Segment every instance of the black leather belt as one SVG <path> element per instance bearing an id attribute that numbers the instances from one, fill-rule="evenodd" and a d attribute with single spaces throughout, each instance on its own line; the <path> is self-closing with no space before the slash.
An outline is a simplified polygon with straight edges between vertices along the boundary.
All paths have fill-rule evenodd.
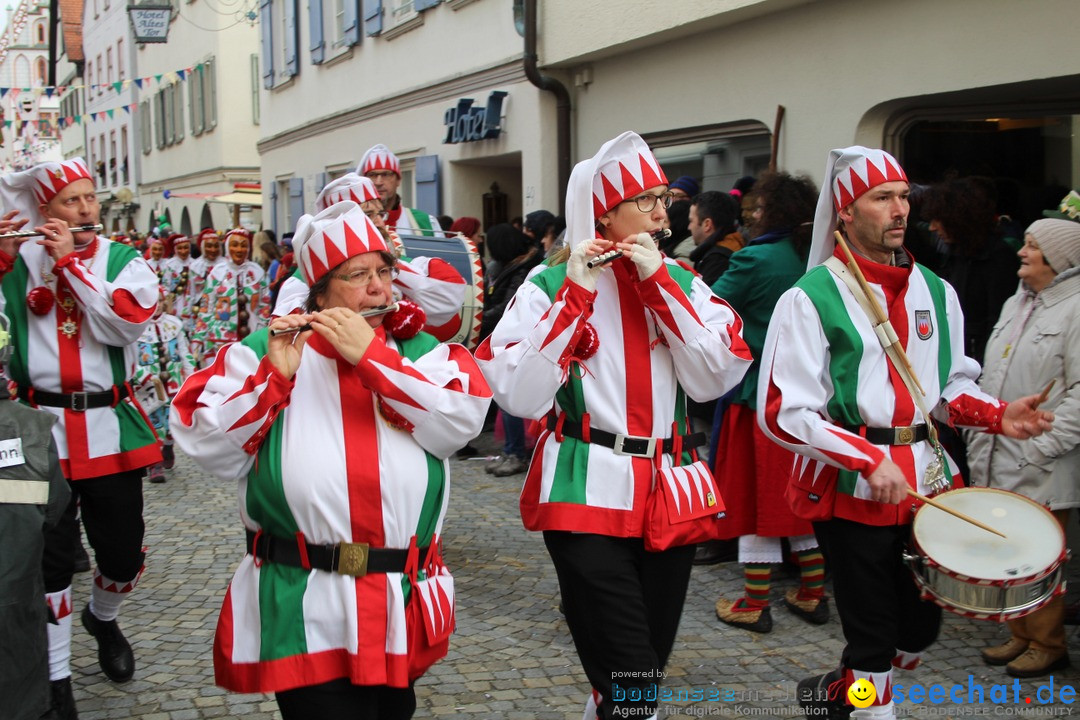
<path id="1" fill-rule="evenodd" d="M 39 390 L 29 386 L 18 386 L 18 397 L 25 402 L 37 406 L 58 407 L 80 412 L 93 408 L 114 407 L 122 400 L 129 396 L 129 386 L 125 385 L 114 386 L 112 390 L 92 392 L 58 393 Z"/>
<path id="2" fill-rule="evenodd" d="M 927 424 L 917 424 L 919 425 L 884 428 L 876 427 L 843 425 L 844 429 L 863 437 L 871 443 L 877 445 L 911 445 L 929 439 L 929 432 Z"/>
<path id="3" fill-rule="evenodd" d="M 303 541 L 306 554 L 306 564 L 301 553 L 299 539 L 284 539 L 246 529 L 247 551 L 261 561 L 308 569 L 317 569 L 359 577 L 372 573 L 404 572 L 409 551 L 405 549 L 372 548 L 366 543 L 341 543 L 334 545 L 317 545 Z M 420 560 L 419 567 L 423 567 L 428 546 L 418 548 Z"/>
<path id="4" fill-rule="evenodd" d="M 587 442 L 610 448 L 618 455 L 625 455 L 637 457 L 653 457 L 658 443 L 661 447 L 661 452 L 669 454 L 674 451 L 675 438 L 667 438 L 660 440 L 656 438 L 616 434 L 590 427 Z M 580 422 L 564 420 L 561 429 L 562 434 L 578 440 L 585 441 L 583 430 Z M 704 433 L 699 432 L 694 434 L 680 436 L 682 449 L 688 451 L 705 443 L 706 437 Z M 549 414 L 547 424 L 549 430 L 556 431 L 559 421 Z"/>

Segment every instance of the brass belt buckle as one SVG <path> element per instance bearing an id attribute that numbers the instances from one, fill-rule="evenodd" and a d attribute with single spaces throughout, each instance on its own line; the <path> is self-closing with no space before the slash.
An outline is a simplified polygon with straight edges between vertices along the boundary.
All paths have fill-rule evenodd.
<path id="1" fill-rule="evenodd" d="M 912 444 L 915 435 L 914 428 L 910 426 L 905 426 L 896 429 L 897 443 L 901 445 L 908 445 Z"/>
<path id="2" fill-rule="evenodd" d="M 356 577 L 362 577 L 366 575 L 369 555 L 369 545 L 365 543 L 338 543 L 336 557 L 336 572 Z"/>

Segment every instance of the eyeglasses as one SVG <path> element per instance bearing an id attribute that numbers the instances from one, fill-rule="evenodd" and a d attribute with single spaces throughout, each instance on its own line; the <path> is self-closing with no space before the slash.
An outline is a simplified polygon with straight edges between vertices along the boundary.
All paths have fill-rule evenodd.
<path id="1" fill-rule="evenodd" d="M 381 283 L 391 283 L 398 275 L 398 270 L 393 267 L 384 267 L 374 272 L 368 269 L 361 269 L 345 274 L 337 274 L 331 275 L 331 277 L 342 280 L 357 288 L 366 287 L 377 274 Z"/>
<path id="2" fill-rule="evenodd" d="M 377 211 L 373 210 L 371 211 L 364 211 L 367 217 L 372 220 L 379 219 L 383 221 L 387 221 L 389 213 L 385 211 Z"/>
<path id="3" fill-rule="evenodd" d="M 372 180 L 383 179 L 392 177 L 396 177 L 397 173 L 387 170 L 373 170 L 366 173 L 366 177 Z"/>
<path id="4" fill-rule="evenodd" d="M 634 202 L 641 213 L 648 213 L 653 211 L 658 201 L 661 203 L 664 209 L 669 209 L 674 199 L 674 193 L 667 191 L 659 195 L 644 194 L 622 201 L 622 203 Z"/>

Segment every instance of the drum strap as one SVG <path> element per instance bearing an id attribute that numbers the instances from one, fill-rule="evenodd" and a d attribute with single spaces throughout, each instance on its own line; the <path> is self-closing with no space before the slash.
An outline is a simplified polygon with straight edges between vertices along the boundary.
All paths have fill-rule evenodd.
<path id="1" fill-rule="evenodd" d="M 887 356 L 902 379 L 914 402 L 922 414 L 928 429 L 929 439 L 933 447 L 938 448 L 938 435 L 915 379 L 907 364 L 902 361 L 896 350 L 897 335 L 888 320 L 877 325 L 870 302 L 855 278 L 839 258 L 832 256 L 823 264 L 847 286 L 869 319 L 877 337 Z"/>

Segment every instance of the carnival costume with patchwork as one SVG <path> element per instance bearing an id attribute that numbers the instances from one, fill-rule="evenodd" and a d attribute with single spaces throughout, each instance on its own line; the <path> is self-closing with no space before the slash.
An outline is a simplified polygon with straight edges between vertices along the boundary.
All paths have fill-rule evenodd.
<path id="1" fill-rule="evenodd" d="M 169 411 L 171 403 L 185 379 L 195 371 L 195 364 L 190 352 L 182 321 L 179 317 L 162 312 L 158 312 L 138 340 L 137 368 L 133 384 L 141 406 L 147 414 L 165 448 L 171 453 L 172 440 L 168 422 Z M 160 481 L 165 478 L 158 468 L 158 475 L 151 471 L 151 481 Z M 165 468 L 171 468 L 171 454 L 167 454 Z"/>
<path id="2" fill-rule="evenodd" d="M 251 333 L 266 325 L 270 315 L 270 296 L 268 279 L 263 269 L 256 263 L 248 259 L 237 265 L 230 256 L 210 271 L 199 304 L 194 332 L 199 345 L 199 350 L 203 355 L 199 362 L 204 364 L 211 361 L 220 347 L 244 338 Z M 251 234 L 241 228 L 228 232 L 222 242 L 226 248 L 232 235 L 241 235 L 247 238 L 250 253 Z"/>
<path id="3" fill-rule="evenodd" d="M 919 598 L 913 579 L 900 559 L 914 511 L 911 501 L 889 504 L 871 501 L 867 478 L 887 457 L 901 468 L 913 490 L 929 495 L 942 489 L 928 483 L 939 461 L 944 461 L 945 484 L 961 482 L 950 459 L 927 439 L 927 422 L 880 344 L 870 320 L 847 285 L 825 261 L 843 256 L 832 240 L 838 212 L 881 183 L 908 180 L 896 160 L 883 151 L 856 146 L 831 152 L 817 210 L 808 273 L 780 298 L 771 320 L 763 353 L 757 399 L 758 422 L 770 438 L 797 454 L 786 496 L 796 515 L 815 522 L 814 529 L 833 570 L 838 609 L 847 641 L 840 670 L 825 676 L 833 685 L 829 697 L 846 698 L 847 685 L 863 677 L 876 687 L 874 711 L 891 718 L 891 666 L 914 667 L 920 654 L 935 640 L 940 624 L 940 608 Z M 982 392 L 976 384 L 979 364 L 964 355 L 963 316 L 954 290 L 900 248 L 889 266 L 855 256 L 880 306 L 884 308 L 925 392 L 925 405 L 939 422 L 998 431 L 1005 405 Z M 889 444 L 876 437 L 885 431 L 895 440 Z"/>
<path id="4" fill-rule="evenodd" d="M 168 296 L 171 307 L 169 312 L 183 321 L 185 332 L 190 333 L 194 325 L 191 319 L 192 308 L 196 303 L 199 296 L 195 294 L 195 284 L 193 277 L 192 268 L 197 259 L 193 259 L 190 255 L 184 259 L 175 255 L 165 261 L 162 285 Z M 177 236 L 174 246 L 178 242 L 188 240 L 182 236 Z"/>
<path id="5" fill-rule="evenodd" d="M 215 671 L 218 684 L 238 692 L 279 691 L 346 678 L 353 684 L 404 688 L 447 650 L 444 643 L 453 626 L 453 583 L 437 549 L 449 496 L 447 456 L 479 433 L 492 394 L 473 359 L 461 345 L 440 343 L 424 333 L 397 340 L 382 327 L 356 367 L 349 364 L 318 334 L 309 335 L 294 379 L 286 379 L 267 358 L 269 336 L 265 329 L 224 347 L 211 365 L 188 379 L 173 404 L 171 425 L 178 444 L 211 474 L 239 481 L 241 516 L 252 548 L 269 542 L 300 553 L 311 570 L 246 555 L 235 574 L 221 612 L 215 642 Z M 353 255 L 387 249 L 382 236 L 355 203 L 345 202 L 300 220 L 294 240 L 299 265 L 309 285 Z M 340 558 L 363 542 L 371 546 L 366 575 L 360 568 L 318 569 L 311 545 L 335 546 Z M 411 558 L 412 578 L 400 566 L 376 568 L 376 554 L 389 555 L 391 548 Z"/>
<path id="6" fill-rule="evenodd" d="M 631 260 L 619 257 L 598 279 L 595 293 L 569 279 L 567 264 L 552 266 L 532 276 L 519 289 L 493 333 L 477 350 L 477 359 L 493 387 L 497 404 L 515 417 L 549 418 L 549 427 L 538 440 L 519 503 L 526 528 L 543 532 L 559 576 L 565 610 L 585 672 L 609 714 L 629 707 L 612 696 L 612 672 L 641 672 L 653 680 L 627 680 L 625 687 L 653 683 L 670 650 L 681 611 L 694 547 L 689 546 L 651 554 L 643 546 L 644 507 L 658 466 L 670 467 L 673 457 L 656 442 L 656 452 L 624 453 L 600 443 L 599 432 L 656 439 L 683 438 L 689 433 L 685 396 L 704 402 L 724 394 L 740 380 L 750 363 L 737 314 L 690 271 L 669 260 L 643 280 Z M 667 183 L 649 147 L 636 134 L 627 132 L 604 145 L 595 157 L 575 166 L 567 196 L 568 234 L 572 247 L 594 236 L 597 218 L 644 191 Z M 604 578 L 608 593 L 589 585 L 589 577 Z"/>
<path id="7" fill-rule="evenodd" d="M 209 276 L 213 269 L 226 262 L 223 252 L 212 261 L 208 261 L 205 255 L 204 246 L 206 239 L 211 237 L 220 241 L 216 232 L 208 228 L 200 232 L 197 241 L 201 255 L 193 260 L 189 266 L 190 289 L 192 301 L 188 307 L 187 315 L 182 318 L 188 331 L 192 356 L 195 360 L 197 365 L 201 366 L 204 355 L 203 348 L 203 342 L 195 331 L 201 320 L 201 301 Z"/>
<path id="8" fill-rule="evenodd" d="M 50 676 L 55 681 L 70 676 L 71 583 L 78 526 L 75 522 L 76 500 L 81 496 L 84 527 L 97 558 L 89 610 L 94 628 L 114 624 L 121 602 L 137 582 L 143 567 L 142 468 L 162 460 L 157 440 L 147 418 L 130 395 L 136 352 L 134 344 L 152 317 L 158 296 L 157 278 L 133 248 L 98 236 L 87 246 L 55 261 L 45 247 L 33 241 L 23 242 L 15 259 L 0 252 L 0 310 L 10 317 L 14 351 L 7 368 L 22 401 L 58 418 L 52 430 L 64 475 L 72 484 L 72 499 L 58 525 L 47 535 L 44 567 L 47 597 L 60 626 L 50 626 Z M 0 179 L 0 198 L 5 208 L 16 209 L 35 226 L 45 222 L 38 209 L 73 181 L 93 179 L 82 158 L 45 164 Z M 127 667 L 105 669 L 115 681 L 130 678 Z"/>

